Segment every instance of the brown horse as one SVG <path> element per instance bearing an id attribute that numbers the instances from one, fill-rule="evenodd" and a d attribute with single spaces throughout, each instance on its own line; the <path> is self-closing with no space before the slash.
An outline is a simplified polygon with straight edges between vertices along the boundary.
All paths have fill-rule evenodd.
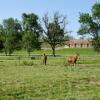
<path id="1" fill-rule="evenodd" d="M 47 63 L 47 55 L 45 53 L 42 55 L 42 59 L 41 60 L 43 61 L 41 61 L 43 65 L 46 65 Z"/>
<path id="2" fill-rule="evenodd" d="M 76 64 L 77 61 L 79 56 L 79 53 L 77 53 L 76 56 L 69 56 L 67 61 L 68 61 L 69 66 L 71 64 L 74 64 L 72 65 Z"/>

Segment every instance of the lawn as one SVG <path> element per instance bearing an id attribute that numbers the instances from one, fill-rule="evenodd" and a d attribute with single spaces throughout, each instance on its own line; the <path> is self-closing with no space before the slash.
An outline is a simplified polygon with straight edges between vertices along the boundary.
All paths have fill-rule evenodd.
<path id="1" fill-rule="evenodd" d="M 20 61 L 18 58 L 19 57 L 13 56 L 8 57 L 4 56 L 0 56 L 0 100 L 100 100 L 100 55 L 89 49 L 88 50 L 84 49 L 73 49 L 67 50 L 69 49 L 65 49 L 63 50 L 59 50 L 55 53 L 58 55 L 62 55 L 56 57 L 48 56 L 48 62 L 46 66 L 42 65 L 41 66 L 40 56 L 37 57 L 33 60 L 28 57 L 21 57 Z M 80 57 L 76 65 L 77 66 L 65 66 L 66 56 L 75 54 L 76 52 L 80 52 Z M 43 51 L 33 51 L 35 55 L 36 53 L 41 54 L 41 52 L 45 52 Z M 49 56 L 51 53 L 51 51 L 45 51 Z M 19 53 L 25 54 L 25 52 L 21 51 L 19 51 Z M 17 52 L 16 50 L 15 54 L 18 54 L 18 50 Z"/>
<path id="2" fill-rule="evenodd" d="M 63 56 L 66 56 L 66 55 L 73 55 L 73 54 L 76 54 L 78 51 L 81 55 L 99 55 L 92 48 L 66 48 L 66 49 L 60 49 L 60 50 L 56 50 L 56 55 L 63 55 Z M 46 54 L 48 54 L 48 55 L 52 55 L 52 50 L 34 50 L 31 52 L 31 55 L 40 55 L 40 54 L 43 54 L 45 52 Z M 19 51 L 18 50 L 17 51 L 14 51 L 13 55 L 16 54 L 18 55 L 19 54 L 19 55 L 27 55 L 27 52 L 25 50 L 19 50 Z M 2 52 L 0 52 L 0 55 L 5 55 L 5 53 L 2 51 Z M 100 55 L 100 54 L 99 54 Z"/>

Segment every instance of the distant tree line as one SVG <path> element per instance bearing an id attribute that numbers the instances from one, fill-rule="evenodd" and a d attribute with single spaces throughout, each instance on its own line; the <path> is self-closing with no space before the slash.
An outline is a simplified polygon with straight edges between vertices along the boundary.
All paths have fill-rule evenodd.
<path id="1" fill-rule="evenodd" d="M 55 12 L 52 17 L 49 17 L 48 14 L 45 14 L 42 19 L 42 24 L 40 21 L 38 15 L 37 15 L 33 13 L 28 13 L 30 14 L 23 13 L 22 16 L 22 20 L 20 21 L 17 19 L 12 18 L 4 19 L 2 23 L 0 25 L 0 50 L 2 50 L 4 51 L 6 55 L 10 55 L 15 51 L 13 50 L 18 50 L 25 49 L 28 53 L 30 56 L 31 51 L 35 49 L 41 49 L 41 44 L 42 42 L 46 42 L 51 46 L 52 50 L 52 53 L 54 57 L 55 55 L 55 49 L 57 45 L 62 45 L 68 40 L 70 36 L 68 38 L 68 30 L 66 30 L 67 21 L 66 20 L 66 16 L 59 14 L 59 12 Z M 81 27 L 80 28 L 78 32 L 78 34 L 82 35 L 89 34 L 92 36 L 92 43 L 94 47 L 94 48 L 98 53 L 100 50 L 100 3 L 95 3 L 92 8 L 92 15 L 91 15 L 88 13 L 80 13 L 79 22 Z"/>
<path id="2" fill-rule="evenodd" d="M 55 56 L 55 49 L 57 44 L 58 44 L 62 45 L 60 44 L 64 43 L 65 31 L 65 17 L 61 15 L 58 12 L 54 13 L 53 19 L 49 21 L 49 17 L 48 17 L 45 15 L 44 14 L 43 21 L 45 27 L 42 26 L 39 20 L 39 18 L 36 14 L 32 13 L 28 14 L 24 13 L 22 15 L 22 21 L 20 21 L 17 19 L 12 18 L 4 19 L 2 23 L 0 25 L 0 50 L 4 50 L 5 54 L 7 55 L 11 55 L 14 51 L 15 50 L 19 50 L 24 48 L 28 53 L 30 56 L 31 51 L 34 49 L 41 49 L 41 43 L 44 41 L 50 44 L 51 47 L 53 51 L 53 55 Z"/>

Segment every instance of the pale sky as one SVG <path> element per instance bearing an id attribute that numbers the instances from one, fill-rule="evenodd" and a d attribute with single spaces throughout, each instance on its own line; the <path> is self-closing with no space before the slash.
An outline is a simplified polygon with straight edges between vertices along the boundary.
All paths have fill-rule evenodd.
<path id="1" fill-rule="evenodd" d="M 78 38 L 77 32 L 79 28 L 79 22 L 78 24 L 79 16 L 79 12 L 89 12 L 90 14 L 91 10 L 91 6 L 92 7 L 94 3 L 99 2 L 100 2 L 100 0 L 0 0 L 0 22 L 2 22 L 2 20 L 10 17 L 16 18 L 20 20 L 21 20 L 22 13 L 33 13 L 37 14 L 41 19 L 46 12 L 47 12 L 51 15 L 53 12 L 58 11 L 62 14 L 67 16 L 68 25 L 66 26 L 66 30 L 67 29 L 72 31 L 71 35 L 76 38 Z"/>

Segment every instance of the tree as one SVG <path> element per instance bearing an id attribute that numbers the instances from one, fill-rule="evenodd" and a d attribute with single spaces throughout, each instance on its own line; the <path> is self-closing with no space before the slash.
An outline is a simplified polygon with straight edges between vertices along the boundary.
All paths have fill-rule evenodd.
<path id="1" fill-rule="evenodd" d="M 55 55 L 55 49 L 57 45 L 62 45 L 65 41 L 64 37 L 66 32 L 65 32 L 66 18 L 66 17 L 59 14 L 59 12 L 55 12 L 53 16 L 53 20 L 52 18 L 51 22 L 48 16 L 48 14 L 45 14 L 43 18 L 44 26 L 46 27 L 43 28 L 44 34 L 44 41 L 48 43 L 48 45 L 49 43 L 52 49 L 52 53 L 54 57 Z"/>
<path id="2" fill-rule="evenodd" d="M 22 27 L 21 22 L 16 19 L 14 21 L 14 29 L 13 27 L 14 33 L 14 49 L 19 50 L 22 48 L 22 36 L 23 32 L 22 31 Z"/>
<path id="3" fill-rule="evenodd" d="M 10 55 L 13 53 L 14 49 L 14 39 L 13 35 L 7 32 L 6 36 L 5 34 L 5 39 L 4 44 L 5 50 L 4 48 L 6 56 L 9 54 Z"/>
<path id="4" fill-rule="evenodd" d="M 22 29 L 20 24 L 18 20 L 17 19 L 9 18 L 8 19 L 4 19 L 3 22 L 3 27 L 4 41 L 4 47 L 6 55 L 9 54 L 10 56 L 12 52 L 13 54 L 14 49 L 16 49 L 18 47 L 19 43 L 19 42 L 21 39 L 22 38 L 18 38 L 22 35 L 20 34 Z"/>
<path id="5" fill-rule="evenodd" d="M 34 39 L 33 41 L 34 37 L 32 33 L 32 32 L 29 31 L 29 32 L 24 33 L 23 37 L 22 41 L 23 39 L 23 42 L 24 46 L 23 44 L 24 47 L 27 51 L 30 57 L 30 52 L 31 52 L 34 46 Z"/>
<path id="6" fill-rule="evenodd" d="M 1 51 L 4 47 L 3 43 L 4 39 L 4 33 L 3 35 L 4 32 L 3 27 L 4 26 L 0 25 L 0 49 Z"/>
<path id="7" fill-rule="evenodd" d="M 81 25 L 80 30 L 79 28 L 78 34 L 83 35 L 90 34 L 88 35 L 92 36 L 92 43 L 94 48 L 98 53 L 100 50 L 100 3 L 95 3 L 92 7 L 92 12 L 91 10 L 92 14 L 86 13 L 80 13 L 79 21 Z"/>
<path id="8" fill-rule="evenodd" d="M 32 13 L 30 14 L 23 13 L 22 16 L 23 22 L 22 20 L 23 24 L 23 32 L 24 30 L 23 39 L 23 43 L 24 47 L 27 51 L 30 56 L 30 52 L 34 49 L 40 49 L 41 48 L 41 44 L 39 40 L 41 35 L 42 31 L 41 25 L 39 24 L 39 20 L 38 16 Z"/>

